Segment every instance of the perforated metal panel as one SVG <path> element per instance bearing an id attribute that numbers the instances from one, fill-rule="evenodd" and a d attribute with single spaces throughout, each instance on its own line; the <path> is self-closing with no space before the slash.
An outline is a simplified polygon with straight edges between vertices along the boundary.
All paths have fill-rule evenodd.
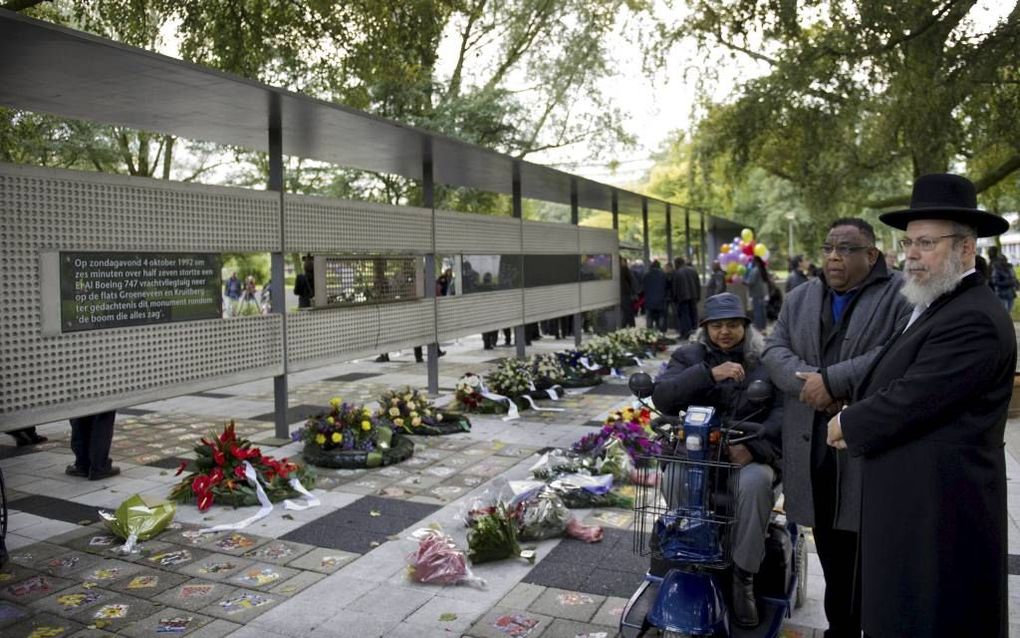
<path id="1" fill-rule="evenodd" d="M 581 304 L 582 310 L 590 310 L 610 306 L 614 306 L 619 304 L 619 285 L 617 280 L 610 281 L 583 282 L 581 285 Z"/>
<path id="2" fill-rule="evenodd" d="M 598 229 L 583 227 L 579 227 L 579 233 L 580 251 L 588 253 L 598 252 L 603 253 L 616 253 L 618 250 L 618 240 L 617 231 L 610 229 Z"/>
<path id="3" fill-rule="evenodd" d="M 521 220 L 507 217 L 492 217 L 482 215 L 436 210 L 436 253 L 492 254 L 521 253 Z"/>
<path id="4" fill-rule="evenodd" d="M 438 331 L 440 340 L 446 340 L 478 333 L 484 331 L 520 325 L 523 317 L 523 302 L 521 290 L 512 290 L 438 298 Z"/>
<path id="5" fill-rule="evenodd" d="M 576 284 L 562 285 L 525 289 L 525 312 L 526 320 L 530 322 L 558 317 L 579 312 L 580 306 L 579 290 Z"/>
<path id="6" fill-rule="evenodd" d="M 289 370 L 294 371 L 317 367 L 394 350 L 427 344 L 436 340 L 435 323 L 432 298 L 415 302 L 383 304 L 353 308 L 331 308 L 289 314 L 287 330 Z"/>
<path id="7" fill-rule="evenodd" d="M 0 428 L 8 429 L 158 398 L 282 373 L 281 317 L 273 316 L 166 324 L 75 333 L 46 337 L 41 336 L 40 252 L 46 250 L 119 250 L 199 252 L 275 250 L 274 198 L 271 194 L 232 189 L 166 184 L 155 180 L 90 174 L 0 164 L 0 258 L 3 301 L 0 305 Z"/>
<path id="8" fill-rule="evenodd" d="M 541 254 L 576 253 L 579 248 L 579 240 L 578 227 L 567 224 L 547 222 L 525 221 L 523 230 L 524 234 L 524 252 L 530 254 Z"/>
<path id="9" fill-rule="evenodd" d="M 288 194 L 285 198 L 285 216 L 286 252 L 323 252 L 362 253 L 373 252 L 423 254 L 431 251 L 431 210 L 413 207 L 402 207 L 362 202 Z"/>

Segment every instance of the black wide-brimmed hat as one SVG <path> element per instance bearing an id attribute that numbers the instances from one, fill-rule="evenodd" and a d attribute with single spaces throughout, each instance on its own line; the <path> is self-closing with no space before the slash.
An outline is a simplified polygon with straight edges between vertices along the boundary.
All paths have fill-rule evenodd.
<path id="1" fill-rule="evenodd" d="M 878 218 L 884 223 L 900 230 L 905 230 L 910 221 L 930 219 L 951 220 L 974 228 L 980 238 L 1002 234 L 1009 229 L 1009 224 L 1003 217 L 977 209 L 976 191 L 972 182 L 964 177 L 952 174 L 938 173 L 925 175 L 918 178 L 913 187 L 910 208 L 881 214 Z"/>

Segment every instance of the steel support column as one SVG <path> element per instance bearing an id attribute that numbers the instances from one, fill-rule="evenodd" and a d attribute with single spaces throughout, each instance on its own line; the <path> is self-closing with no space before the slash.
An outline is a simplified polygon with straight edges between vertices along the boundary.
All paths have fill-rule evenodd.
<path id="1" fill-rule="evenodd" d="M 438 301 L 436 297 L 436 239 L 435 235 L 436 219 L 434 203 L 434 190 L 432 140 L 429 136 L 424 136 L 422 142 L 422 206 L 431 210 L 432 218 L 431 227 L 432 231 L 431 242 L 429 251 L 425 256 L 425 297 L 433 299 L 433 308 L 436 339 L 427 345 L 426 369 L 427 375 L 427 391 L 430 396 L 438 396 L 438 366 L 439 353 L 438 332 Z"/>
<path id="2" fill-rule="evenodd" d="M 279 250 L 271 253 L 271 281 L 270 288 L 272 312 L 281 314 L 282 363 L 283 373 L 274 377 L 274 411 L 275 437 L 289 440 L 289 425 L 288 410 L 289 404 L 286 295 L 284 277 L 286 237 L 285 229 L 284 177 L 282 146 L 282 120 L 280 96 L 277 92 L 270 95 L 270 106 L 268 126 L 268 149 L 269 171 L 267 190 L 279 192 Z"/>

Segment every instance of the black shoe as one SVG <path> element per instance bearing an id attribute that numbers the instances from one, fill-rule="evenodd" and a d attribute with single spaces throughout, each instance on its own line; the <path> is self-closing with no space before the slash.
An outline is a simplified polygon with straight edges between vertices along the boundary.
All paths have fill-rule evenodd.
<path id="1" fill-rule="evenodd" d="M 89 474 L 88 470 L 81 468 L 74 464 L 71 464 L 65 467 L 65 474 L 72 476 L 86 478 Z"/>
<path id="2" fill-rule="evenodd" d="M 415 358 L 415 362 L 417 363 L 421 363 L 424 361 L 423 357 L 419 357 L 421 356 Z"/>
<path id="3" fill-rule="evenodd" d="M 91 481 L 100 480 L 118 475 L 119 475 L 121 471 L 119 467 L 111 465 L 108 469 L 104 471 L 90 472 L 87 478 Z"/>
<path id="4" fill-rule="evenodd" d="M 745 628 L 755 627 L 760 623 L 754 593 L 754 574 L 745 571 L 734 564 L 732 572 L 733 577 L 731 619 L 739 626 Z"/>
<path id="5" fill-rule="evenodd" d="M 384 353 L 384 354 L 379 355 L 374 361 L 378 363 L 386 362 L 390 362 L 390 359 L 388 353 Z"/>
<path id="6" fill-rule="evenodd" d="M 494 346 L 492 345 L 488 345 L 488 344 L 483 346 L 483 350 L 493 350 L 494 348 Z"/>
<path id="7" fill-rule="evenodd" d="M 438 357 L 441 357 L 446 355 L 447 354 L 446 351 L 439 350 L 438 353 Z"/>

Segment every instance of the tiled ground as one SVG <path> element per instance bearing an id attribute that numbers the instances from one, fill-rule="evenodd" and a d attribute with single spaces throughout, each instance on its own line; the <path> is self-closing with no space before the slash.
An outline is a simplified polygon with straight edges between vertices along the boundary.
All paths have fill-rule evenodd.
<path id="1" fill-rule="evenodd" d="M 598 425 L 609 410 L 630 400 L 623 379 L 609 379 L 606 386 L 571 392 L 559 402 L 541 402 L 564 411 L 524 411 L 518 421 L 504 422 L 499 417 L 472 415 L 473 431 L 442 437 L 415 437 L 416 454 L 403 464 L 370 470 L 318 470 L 316 493 L 323 505 L 300 512 L 281 508 L 239 533 L 195 534 L 197 528 L 242 520 L 256 509 L 216 507 L 202 514 L 192 505 L 178 506 L 175 528 L 142 545 L 141 552 L 123 557 L 110 550 L 114 543 L 98 521 L 97 508 L 113 508 L 133 493 L 164 497 L 178 479 L 174 474 L 180 458 L 191 458 L 196 440 L 234 418 L 240 436 L 253 439 L 276 456 L 300 457 L 300 442 L 275 447 L 272 413 L 272 380 L 164 400 L 119 411 L 113 453 L 123 475 L 95 483 L 62 474 L 71 459 L 66 422 L 39 428 L 51 441 L 30 449 L 0 445 L 11 513 L 8 543 L 14 557 L 0 572 L 0 633 L 4 636 L 190 635 L 203 637 L 406 636 L 613 636 L 627 595 L 640 583 L 645 561 L 631 552 L 632 512 L 618 509 L 574 511 L 584 523 L 604 525 L 606 538 L 598 545 L 560 538 L 530 544 L 538 554 L 534 565 L 515 559 L 473 566 L 474 573 L 487 581 L 487 588 L 425 586 L 407 580 L 406 557 L 417 545 L 408 535 L 419 526 L 439 525 L 466 549 L 462 514 L 467 500 L 493 486 L 493 479 L 525 479 L 539 449 L 569 445 Z M 352 362 L 291 376 L 292 429 L 297 429 L 308 412 L 323 408 L 332 396 L 371 404 L 387 387 L 425 386 L 425 367 L 408 352 L 392 355 L 392 363 Z M 477 339 L 443 345 L 449 354 L 440 361 L 440 388 L 452 388 L 462 372 L 489 370 L 495 353 L 483 351 Z M 809 601 L 784 628 L 785 636 L 812 636 L 823 623 L 820 571 L 814 554 L 810 555 Z M 572 344 L 542 340 L 529 349 L 553 351 Z M 1011 550 L 1020 555 L 1020 538 L 1011 540 Z M 495 355 L 513 355 L 512 349 L 500 348 Z M 450 399 L 448 391 L 436 401 L 441 405 Z M 1018 475 L 1011 456 L 1010 477 Z"/>

